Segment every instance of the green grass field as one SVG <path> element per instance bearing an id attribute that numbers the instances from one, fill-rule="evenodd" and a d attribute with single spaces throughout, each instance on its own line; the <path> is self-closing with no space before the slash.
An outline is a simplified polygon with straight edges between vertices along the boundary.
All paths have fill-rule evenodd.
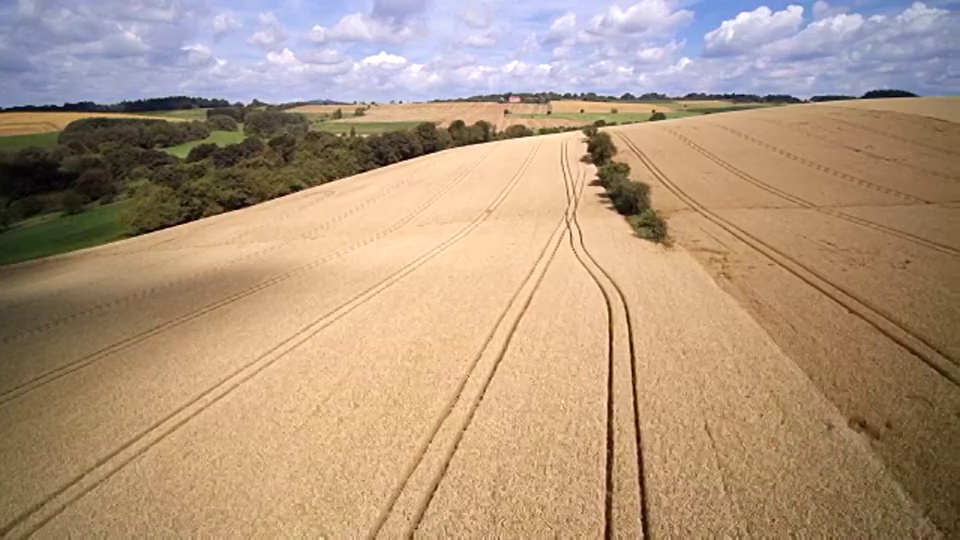
<path id="1" fill-rule="evenodd" d="M 313 122 L 312 129 L 316 131 L 324 131 L 337 134 L 344 134 L 349 133 L 352 127 L 358 135 L 368 135 L 410 129 L 414 128 L 422 122 L 352 122 L 348 123 L 344 122 Z"/>
<path id="2" fill-rule="evenodd" d="M 55 213 L 35 217 L 17 224 L 11 229 L 0 234 L 0 265 L 24 261 L 99 245 L 124 237 L 127 231 L 121 221 L 122 214 L 130 206 L 130 201 L 122 201 L 103 206 L 91 205 L 81 214 L 66 216 Z"/>
<path id="3" fill-rule="evenodd" d="M 222 147 L 227 145 L 241 142 L 245 137 L 242 131 L 242 125 L 239 131 L 234 132 L 226 131 L 213 131 L 210 136 L 205 139 L 193 141 L 176 146 L 162 149 L 168 153 L 181 158 L 185 158 L 193 147 L 206 143 L 214 143 Z"/>
<path id="4" fill-rule="evenodd" d="M 37 147 L 50 148 L 56 147 L 58 142 L 59 132 L 49 132 L 47 133 L 42 133 L 19 135 L 0 136 L 0 150 L 4 150 L 11 151 L 33 146 Z"/>

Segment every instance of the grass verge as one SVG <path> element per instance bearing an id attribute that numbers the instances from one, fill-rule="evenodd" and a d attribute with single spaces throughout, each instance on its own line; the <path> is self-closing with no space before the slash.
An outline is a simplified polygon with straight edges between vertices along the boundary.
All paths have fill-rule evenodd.
<path id="1" fill-rule="evenodd" d="M 57 146 L 60 132 L 56 131 L 51 132 L 17 135 L 0 136 L 0 150 L 13 151 L 28 147 L 33 147 L 52 148 Z"/>
<path id="2" fill-rule="evenodd" d="M 239 143 L 245 138 L 241 125 L 239 131 L 215 131 L 211 132 L 210 136 L 201 140 L 192 141 L 179 145 L 162 149 L 166 152 L 182 159 L 186 157 L 192 148 L 201 144 L 208 143 L 214 143 L 221 147 L 226 145 Z"/>
<path id="3" fill-rule="evenodd" d="M 83 213 L 67 216 L 56 213 L 36 217 L 18 224 L 11 229 L 0 234 L 0 265 L 10 264 L 95 246 L 116 240 L 125 236 L 128 232 L 122 221 L 121 217 L 130 205 L 131 201 L 121 201 L 106 205 L 90 205 Z"/>

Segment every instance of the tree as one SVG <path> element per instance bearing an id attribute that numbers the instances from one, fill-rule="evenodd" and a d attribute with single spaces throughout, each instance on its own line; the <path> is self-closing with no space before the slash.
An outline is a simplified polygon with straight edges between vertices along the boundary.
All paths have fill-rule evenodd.
<path id="1" fill-rule="evenodd" d="M 284 134 L 273 138 L 268 142 L 268 146 L 286 163 L 293 163 L 296 151 L 296 140 L 291 134 Z"/>
<path id="2" fill-rule="evenodd" d="M 203 143 L 191 148 L 185 160 L 187 163 L 191 163 L 204 160 L 216 151 L 218 150 L 219 146 L 214 143 Z"/>
<path id="3" fill-rule="evenodd" d="M 84 172 L 77 181 L 75 188 L 76 192 L 92 202 L 108 196 L 115 196 L 117 192 L 117 187 L 107 171 L 101 169 L 91 169 Z"/>
<path id="4" fill-rule="evenodd" d="M 649 119 L 649 121 L 659 121 L 666 120 L 667 118 L 665 114 L 661 112 L 654 112 Z"/>
<path id="5" fill-rule="evenodd" d="M 609 133 L 603 132 L 599 132 L 589 139 L 587 150 L 593 164 L 599 167 L 607 164 L 617 152 L 616 148 Z"/>
<path id="6" fill-rule="evenodd" d="M 216 115 L 208 117 L 207 124 L 211 130 L 222 131 L 229 131 L 233 132 L 238 131 L 239 127 L 237 122 L 233 117 L 225 115 Z"/>
<path id="7" fill-rule="evenodd" d="M 635 101 L 637 98 L 633 94 L 629 93 L 624 93 L 620 98 L 621 101 Z"/>
<path id="8" fill-rule="evenodd" d="M 69 190 L 61 197 L 61 207 L 65 215 L 73 215 L 81 213 L 84 211 L 84 206 L 87 201 L 85 197 L 79 193 L 73 190 Z"/>
<path id="9" fill-rule="evenodd" d="M 331 118 L 335 120 L 342 119 L 343 117 L 343 113 L 342 109 L 338 108 L 332 114 Z"/>
<path id="10" fill-rule="evenodd" d="M 365 115 L 365 110 L 363 107 L 359 107 L 355 109 L 354 117 L 361 117 Z"/>
<path id="11" fill-rule="evenodd" d="M 877 90 L 872 90 L 865 93 L 862 97 L 862 99 L 891 98 L 918 97 L 917 95 L 911 92 L 902 90 L 892 89 L 879 89 Z"/>

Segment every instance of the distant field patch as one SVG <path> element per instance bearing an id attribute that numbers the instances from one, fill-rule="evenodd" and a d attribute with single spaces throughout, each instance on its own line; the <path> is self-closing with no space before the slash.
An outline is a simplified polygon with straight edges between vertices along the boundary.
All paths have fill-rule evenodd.
<path id="1" fill-rule="evenodd" d="M 58 142 L 59 132 L 32 133 L 21 135 L 14 135 L 0 136 L 0 150 L 5 150 L 12 151 L 27 147 L 34 147 L 51 148 L 57 146 Z"/>
<path id="2" fill-rule="evenodd" d="M 674 111 L 673 103 L 667 102 L 596 102 L 577 100 L 550 101 L 550 106 L 554 115 L 564 113 L 611 113 L 612 109 L 617 109 L 618 114 L 639 114 L 646 113 L 648 117 L 655 111 L 665 113 Z"/>
<path id="3" fill-rule="evenodd" d="M 126 235 L 127 231 L 122 223 L 121 216 L 130 205 L 130 201 L 123 201 L 103 206 L 90 205 L 84 213 L 70 216 L 62 216 L 57 213 L 31 218 L 0 234 L 0 264 L 10 264 L 90 247 L 116 240 Z"/>
<path id="4" fill-rule="evenodd" d="M 423 122 L 414 121 L 397 121 L 393 122 L 316 122 L 312 125 L 312 129 L 318 131 L 324 131 L 339 134 L 345 134 L 350 133 L 353 128 L 356 134 L 361 135 L 366 135 L 411 129 Z"/>
<path id="5" fill-rule="evenodd" d="M 207 119 L 207 109 L 199 108 L 194 109 L 173 110 L 165 111 L 152 111 L 141 113 L 144 115 L 163 118 L 172 118 L 182 120 L 195 120 L 202 121 Z"/>
<path id="6" fill-rule="evenodd" d="M 241 142 L 245 137 L 242 131 L 242 125 L 241 130 L 236 132 L 226 131 L 213 131 L 209 137 L 201 140 L 192 141 L 175 146 L 162 149 L 170 154 L 182 158 L 186 158 L 192 148 L 201 144 L 209 143 L 213 143 L 219 146 L 224 146 Z"/>
<path id="7" fill-rule="evenodd" d="M 643 113 L 553 113 L 549 115 L 543 114 L 524 114 L 512 115 L 517 118 L 534 119 L 539 119 L 550 118 L 556 120 L 567 120 L 571 125 L 578 126 L 590 124 L 602 119 L 606 123 L 616 123 L 620 124 L 630 122 L 634 123 L 648 121 L 651 115 L 648 111 Z M 690 116 L 695 116 L 699 114 L 695 112 L 665 112 L 666 118 L 678 118 Z"/>
<path id="8" fill-rule="evenodd" d="M 99 117 L 124 118 L 158 119 L 156 116 L 116 113 L 89 113 L 67 112 L 2 112 L 0 116 L 0 136 L 44 133 L 61 131 L 70 123 L 79 119 Z M 164 117 L 163 119 L 170 121 L 182 121 L 177 118 Z"/>

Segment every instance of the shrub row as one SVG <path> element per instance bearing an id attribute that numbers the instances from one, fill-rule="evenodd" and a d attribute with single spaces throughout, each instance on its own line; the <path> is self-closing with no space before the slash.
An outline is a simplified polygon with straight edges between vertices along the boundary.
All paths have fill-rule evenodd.
<path id="1" fill-rule="evenodd" d="M 667 234 L 667 225 L 660 214 L 653 209 L 650 202 L 649 185 L 642 182 L 631 181 L 629 177 L 630 171 L 629 164 L 612 160 L 618 151 L 609 133 L 599 131 L 596 126 L 583 129 L 588 138 L 587 143 L 588 148 L 587 159 L 597 166 L 597 176 L 600 183 L 608 193 L 611 203 L 618 212 L 626 217 L 640 237 L 656 242 L 665 241 Z"/>

